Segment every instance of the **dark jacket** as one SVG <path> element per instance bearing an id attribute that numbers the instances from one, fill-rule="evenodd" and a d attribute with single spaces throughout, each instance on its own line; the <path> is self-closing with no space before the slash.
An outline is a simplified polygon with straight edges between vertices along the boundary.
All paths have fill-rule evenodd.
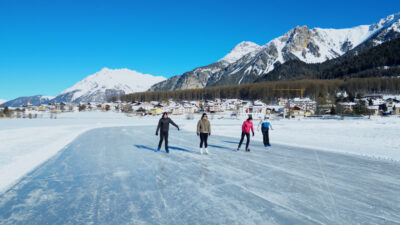
<path id="1" fill-rule="evenodd" d="M 168 132 L 169 130 L 169 124 L 171 124 L 177 128 L 178 128 L 179 131 L 179 129 L 178 125 L 177 125 L 169 118 L 161 118 L 159 121 L 158 126 L 156 132 L 157 134 L 159 130 L 162 132 Z"/>

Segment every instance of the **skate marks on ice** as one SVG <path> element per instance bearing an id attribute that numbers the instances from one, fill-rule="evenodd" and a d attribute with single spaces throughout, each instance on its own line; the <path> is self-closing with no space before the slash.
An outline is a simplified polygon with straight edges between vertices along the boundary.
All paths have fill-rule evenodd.
<path id="1" fill-rule="evenodd" d="M 252 152 L 232 152 L 226 149 L 236 149 L 238 140 L 215 136 L 210 136 L 209 156 L 198 154 L 199 142 L 198 137 L 193 133 L 171 130 L 169 136 L 170 154 L 159 154 L 155 152 L 159 138 L 153 135 L 155 128 L 149 127 L 102 128 L 90 131 L 82 135 L 56 156 L 29 174 L 13 187 L 0 196 L 0 224 L 356 224 L 399 224 L 400 220 L 398 213 L 400 209 L 400 164 L 354 156 L 275 145 L 272 151 L 266 151 L 261 143 L 252 141 L 250 145 Z"/>

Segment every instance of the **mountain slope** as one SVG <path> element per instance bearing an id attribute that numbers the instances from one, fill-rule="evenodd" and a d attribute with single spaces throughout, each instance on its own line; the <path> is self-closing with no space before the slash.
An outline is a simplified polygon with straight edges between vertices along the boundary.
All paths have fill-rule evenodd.
<path id="1" fill-rule="evenodd" d="M 219 61 L 208 66 L 197 68 L 180 76 L 176 76 L 159 84 L 153 86 L 148 90 L 170 90 L 196 88 L 200 88 L 208 86 L 214 86 L 250 83 L 258 79 L 273 70 L 278 66 L 288 61 L 296 59 L 306 63 L 321 63 L 327 60 L 339 57 L 350 51 L 356 54 L 375 46 L 397 37 L 400 33 L 400 13 L 386 17 L 371 25 L 363 25 L 346 29 L 328 29 L 316 28 L 310 29 L 306 26 L 294 28 L 282 36 L 277 38 L 262 46 L 259 46 L 250 42 L 243 42 L 238 45 L 227 55 Z"/>
<path id="2" fill-rule="evenodd" d="M 58 102 L 72 102 L 76 103 L 83 102 L 106 102 L 110 97 L 119 96 L 124 94 L 144 91 L 151 87 L 154 84 L 165 80 L 166 78 L 159 76 L 153 76 L 148 74 L 144 74 L 127 69 L 116 69 L 114 70 L 106 68 L 90 76 L 79 82 L 72 87 L 67 89 L 57 96 L 53 101 Z"/>
<path id="3" fill-rule="evenodd" d="M 220 62 L 233 63 L 245 55 L 246 55 L 249 53 L 254 52 L 260 49 L 261 46 L 260 46 L 255 43 L 247 41 L 243 41 L 236 46 L 225 56 L 221 59 L 219 60 Z"/>
<path id="4" fill-rule="evenodd" d="M 336 79 L 365 77 L 394 76 L 400 75 L 400 37 L 386 42 L 382 44 L 364 51 L 356 55 L 352 52 L 338 58 L 326 61 L 323 63 L 308 64 L 297 59 L 289 61 L 279 66 L 274 70 L 256 80 L 256 82 L 298 79 L 302 79 L 306 78 L 313 79 Z"/>
<path id="5" fill-rule="evenodd" d="M 10 107 L 20 107 L 28 104 L 28 100 L 29 100 L 31 105 L 36 106 L 38 106 L 44 104 L 48 104 L 54 97 L 39 95 L 35 95 L 37 96 L 30 96 L 20 97 L 13 100 L 8 101 L 2 104 L 2 105 Z"/>
<path id="6" fill-rule="evenodd" d="M 161 82 L 154 85 L 149 89 L 150 91 L 159 90 L 171 90 L 184 89 L 201 88 L 206 86 L 210 86 L 217 82 L 224 73 L 223 68 L 224 68 L 246 55 L 256 51 L 261 47 L 253 42 L 241 42 L 234 48 L 224 57 L 215 63 L 203 67 L 199 67 L 191 71 L 187 72 L 182 75 L 172 77 L 167 80 Z"/>

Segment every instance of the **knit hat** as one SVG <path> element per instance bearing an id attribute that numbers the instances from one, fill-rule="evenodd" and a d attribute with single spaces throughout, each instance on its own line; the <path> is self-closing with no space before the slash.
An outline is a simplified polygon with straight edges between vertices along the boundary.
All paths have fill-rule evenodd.
<path id="1" fill-rule="evenodd" d="M 201 118 L 208 117 L 206 113 L 203 113 L 203 114 Z"/>

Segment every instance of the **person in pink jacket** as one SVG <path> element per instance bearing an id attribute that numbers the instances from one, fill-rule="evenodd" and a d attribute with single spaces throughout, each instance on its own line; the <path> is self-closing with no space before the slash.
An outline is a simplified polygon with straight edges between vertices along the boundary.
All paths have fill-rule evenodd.
<path id="1" fill-rule="evenodd" d="M 252 117 L 250 115 L 249 118 L 243 123 L 242 128 L 242 132 L 241 137 L 237 151 L 239 151 L 243 141 L 245 135 L 247 140 L 246 145 L 246 151 L 250 151 L 249 147 L 250 137 L 250 130 L 252 131 L 253 137 L 254 135 L 254 130 L 252 121 Z"/>

